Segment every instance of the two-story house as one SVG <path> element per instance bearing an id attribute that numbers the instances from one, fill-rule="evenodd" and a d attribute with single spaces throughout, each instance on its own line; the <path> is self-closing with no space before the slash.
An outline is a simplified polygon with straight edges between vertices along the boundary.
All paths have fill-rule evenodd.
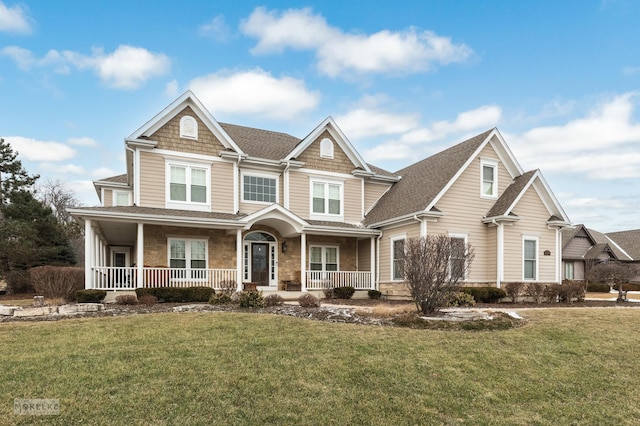
<path id="1" fill-rule="evenodd" d="M 365 162 L 330 116 L 302 139 L 276 132 L 217 122 L 189 90 L 125 139 L 126 173 L 94 182 L 102 206 L 77 208 L 70 212 L 85 226 L 86 288 L 116 289 L 157 286 L 205 286 L 261 289 L 266 292 L 288 289 L 306 291 L 347 285 L 360 289 L 378 289 L 389 296 L 407 294 L 398 263 L 406 238 L 444 233 L 472 244 L 476 257 L 465 280 L 466 284 L 500 285 L 507 281 L 561 282 L 561 229 L 569 224 L 569 220 L 538 169 L 525 173 L 495 128 L 392 174 Z"/>

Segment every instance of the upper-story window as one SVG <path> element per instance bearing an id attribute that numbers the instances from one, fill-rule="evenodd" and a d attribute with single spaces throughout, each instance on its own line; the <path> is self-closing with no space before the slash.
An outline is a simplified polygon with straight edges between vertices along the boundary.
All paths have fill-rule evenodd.
<path id="1" fill-rule="evenodd" d="M 183 116 L 180 120 L 180 137 L 184 138 L 197 139 L 198 137 L 198 126 L 197 122 L 194 117 L 190 116 Z"/>
<path id="2" fill-rule="evenodd" d="M 498 166 L 497 162 L 488 160 L 481 160 L 481 197 L 488 198 L 497 198 L 498 194 Z"/>
<path id="3" fill-rule="evenodd" d="M 329 139 L 325 138 L 321 140 L 320 145 L 320 155 L 322 158 L 326 158 L 333 159 L 334 157 L 334 146 L 333 142 Z"/>
<path id="4" fill-rule="evenodd" d="M 131 204 L 131 192 L 125 191 L 113 191 L 113 206 L 130 206 Z"/>
<path id="5" fill-rule="evenodd" d="M 341 218 L 343 215 L 343 183 L 339 182 L 318 180 L 311 180 L 311 216 L 322 216 L 322 219 L 328 220 Z"/>
<path id="6" fill-rule="evenodd" d="M 242 198 L 244 202 L 276 203 L 278 200 L 278 182 L 276 176 L 253 174 L 243 174 L 243 193 Z"/>
<path id="7" fill-rule="evenodd" d="M 209 203 L 210 183 L 210 166 L 182 163 L 167 162 L 167 195 L 166 200 L 167 208 L 171 208 L 207 211 Z"/>

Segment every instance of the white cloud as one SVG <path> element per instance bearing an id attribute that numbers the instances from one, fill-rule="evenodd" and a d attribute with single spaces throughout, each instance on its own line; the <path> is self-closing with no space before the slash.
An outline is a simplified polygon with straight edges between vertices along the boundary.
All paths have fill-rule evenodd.
<path id="1" fill-rule="evenodd" d="M 416 114 L 393 114 L 373 109 L 359 108 L 350 111 L 346 114 L 336 118 L 336 122 L 350 139 L 357 139 L 369 136 L 374 136 L 397 134 L 404 133 L 416 128 L 419 122 L 419 116 Z"/>
<path id="2" fill-rule="evenodd" d="M 230 37 L 231 33 L 230 29 L 226 23 L 223 15 L 218 15 L 206 23 L 201 25 L 198 29 L 199 34 L 202 36 L 211 38 L 218 42 L 225 42 Z"/>
<path id="3" fill-rule="evenodd" d="M 110 177 L 122 174 L 122 172 L 118 172 L 110 168 L 106 167 L 101 167 L 91 171 L 91 176 L 96 179 L 101 179 Z"/>
<path id="4" fill-rule="evenodd" d="M 65 144 L 53 141 L 43 141 L 17 136 L 7 136 L 3 138 L 11 145 L 13 150 L 19 152 L 19 159 L 23 159 L 33 161 L 54 162 L 67 160 L 76 156 L 76 151 Z"/>
<path id="5" fill-rule="evenodd" d="M 319 103 L 320 93 L 316 91 L 309 91 L 305 86 L 304 81 L 289 77 L 283 77 L 277 78 L 259 68 L 254 70 L 235 72 L 223 71 L 197 78 L 190 82 L 189 86 L 209 109 L 215 114 L 249 114 L 278 119 L 290 119 L 306 111 L 314 109 Z"/>
<path id="6" fill-rule="evenodd" d="M 397 143 L 398 142 L 386 142 L 364 151 L 364 156 L 368 162 L 402 160 L 409 158 L 415 154 L 413 149 L 409 146 Z"/>
<path id="7" fill-rule="evenodd" d="M 86 173 L 84 167 L 72 164 L 63 164 L 65 165 L 50 163 L 40 163 L 37 169 L 49 172 L 53 172 L 58 175 L 65 174 L 71 174 L 82 175 Z"/>
<path id="8" fill-rule="evenodd" d="M 179 87 L 178 84 L 177 80 L 173 79 L 175 80 L 173 80 L 166 84 L 165 89 L 165 93 L 167 96 L 174 97 L 177 95 Z"/>
<path id="9" fill-rule="evenodd" d="M 22 34 L 28 34 L 32 32 L 32 19 L 27 15 L 27 11 L 19 5 L 14 5 L 13 7 L 9 7 L 0 1 L 0 32 L 4 32 Z"/>
<path id="10" fill-rule="evenodd" d="M 95 140 L 91 138 L 87 137 L 80 137 L 78 138 L 71 138 L 67 139 L 67 143 L 72 144 L 70 145 L 84 146 L 91 147 L 98 146 L 98 142 Z"/>
<path id="11" fill-rule="evenodd" d="M 35 57 L 31 51 L 15 46 L 4 47 L 0 53 L 12 58 L 20 69 L 28 70 L 35 66 L 42 67 L 50 66 L 58 73 L 68 74 L 72 67 L 82 70 L 87 69 L 93 70 L 103 83 L 112 88 L 129 90 L 139 88 L 152 78 L 168 74 L 171 66 L 170 59 L 164 54 L 151 52 L 144 48 L 126 45 L 120 45 L 114 52 L 106 54 L 101 48 L 92 49 L 91 55 L 85 55 L 78 52 L 65 50 L 65 51 L 50 50 L 41 58 Z"/>
<path id="12" fill-rule="evenodd" d="M 286 10 L 280 14 L 276 11 L 269 11 L 263 7 L 257 7 L 249 17 L 241 23 L 241 30 L 245 35 L 257 38 L 258 42 L 251 52 L 255 54 L 281 53 L 288 48 L 300 50 L 315 50 L 317 59 L 317 67 L 321 73 L 333 77 L 350 73 L 385 73 L 402 74 L 419 72 L 429 70 L 436 64 L 446 64 L 465 61 L 474 53 L 467 45 L 453 43 L 450 38 L 438 35 L 433 32 L 411 28 L 396 32 L 385 30 L 373 34 L 345 33 L 341 29 L 329 26 L 321 15 L 315 14 L 310 8 Z"/>
<path id="13" fill-rule="evenodd" d="M 634 121 L 634 116 L 636 93 L 626 93 L 606 100 L 597 105 L 584 117 L 578 118 L 561 125 L 540 127 L 534 128 L 522 134 L 505 136 L 518 157 L 535 166 L 546 170 L 567 173 L 581 173 L 592 179 L 605 180 L 623 178 L 636 178 L 640 176 L 640 123 Z"/>

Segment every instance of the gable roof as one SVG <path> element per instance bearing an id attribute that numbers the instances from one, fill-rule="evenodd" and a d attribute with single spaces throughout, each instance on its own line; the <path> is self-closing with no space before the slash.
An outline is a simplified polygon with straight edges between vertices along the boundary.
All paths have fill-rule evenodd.
<path id="1" fill-rule="evenodd" d="M 494 130 L 489 130 L 454 146 L 396 172 L 395 174 L 401 176 L 401 180 L 395 184 L 367 215 L 364 222 L 368 225 L 382 222 L 395 217 L 400 217 L 425 211 L 427 208 L 469 159 L 487 139 Z"/>
<path id="2" fill-rule="evenodd" d="M 633 260 L 640 260 L 640 228 L 635 230 L 623 231 L 607 233 L 605 234 L 608 238 L 612 240 Z"/>
<path id="3" fill-rule="evenodd" d="M 593 237 L 597 243 L 604 243 L 609 244 L 610 247 L 618 260 L 628 261 L 632 261 L 634 259 L 627 253 L 617 242 L 610 238 L 606 234 L 598 232 L 592 229 L 588 229 L 589 232 Z"/>
<path id="4" fill-rule="evenodd" d="M 489 211 L 485 217 L 490 218 L 501 216 L 506 216 L 510 214 L 513 207 L 517 201 L 522 195 L 531 182 L 537 171 L 537 170 L 527 171 L 525 174 L 516 177 L 513 181 L 506 189 Z"/>
<path id="5" fill-rule="evenodd" d="M 579 234 L 583 234 L 590 240 L 590 244 L 593 245 L 597 243 L 593 236 L 591 234 L 589 230 L 582 224 L 578 224 L 573 228 L 563 228 L 561 231 L 562 244 L 563 248 L 575 237 L 579 235 Z"/>
<path id="6" fill-rule="evenodd" d="M 220 125 L 240 148 L 248 155 L 252 157 L 274 160 L 279 160 L 283 158 L 300 143 L 300 139 L 285 133 L 278 132 L 254 128 L 225 123 L 219 123 Z"/>

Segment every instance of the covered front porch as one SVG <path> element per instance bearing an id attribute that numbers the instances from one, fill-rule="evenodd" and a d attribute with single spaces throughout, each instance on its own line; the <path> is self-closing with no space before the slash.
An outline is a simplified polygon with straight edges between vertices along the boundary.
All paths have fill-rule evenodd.
<path id="1" fill-rule="evenodd" d="M 267 292 L 292 291 L 319 291 L 329 288 L 350 286 L 358 290 L 376 289 L 375 264 L 377 236 L 374 231 L 343 225 L 339 228 L 324 224 L 307 223 L 298 218 L 294 220 L 280 209 L 273 209 L 270 214 L 244 216 L 233 220 L 199 221 L 179 219 L 163 220 L 153 216 L 146 209 L 133 217 L 105 217 L 103 210 L 100 214 L 74 213 L 84 221 L 85 235 L 85 289 L 132 290 L 137 288 L 206 286 L 218 290 L 238 291 L 256 289 Z M 164 209 L 155 209 L 154 214 L 166 218 L 168 212 Z M 136 211 L 135 206 L 127 209 Z"/>

